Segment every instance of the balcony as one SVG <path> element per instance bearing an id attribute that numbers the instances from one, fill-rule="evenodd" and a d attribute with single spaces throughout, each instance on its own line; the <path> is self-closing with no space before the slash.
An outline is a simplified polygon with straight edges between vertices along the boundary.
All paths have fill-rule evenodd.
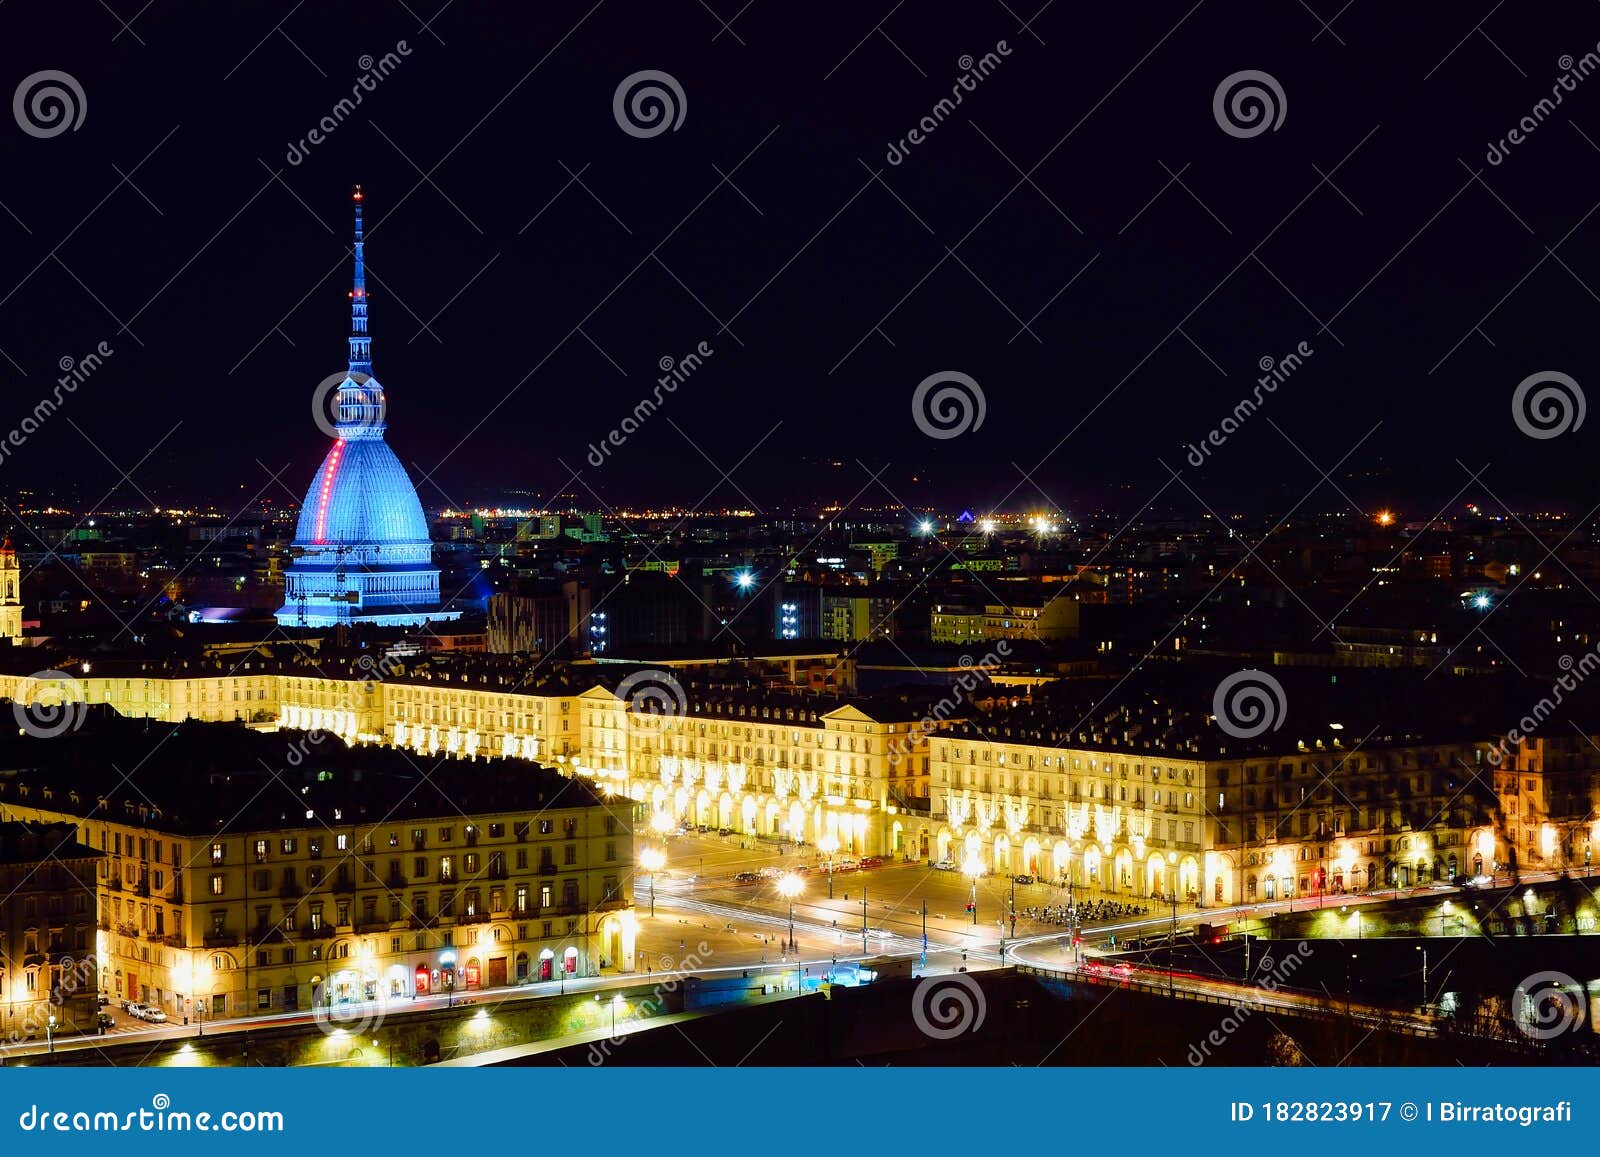
<path id="1" fill-rule="evenodd" d="M 133 887 L 134 894 L 141 897 L 150 897 L 150 887 L 148 879 L 140 879 Z"/>
<path id="2" fill-rule="evenodd" d="M 117 934 L 128 937 L 137 937 L 139 933 L 136 923 L 125 921 L 116 923 L 115 928 Z"/>
<path id="3" fill-rule="evenodd" d="M 391 925 L 389 921 L 374 920 L 366 922 L 358 923 L 355 927 L 356 934 L 361 935 L 385 932 L 389 930 Z"/>
<path id="4" fill-rule="evenodd" d="M 282 899 L 299 899 L 303 894 L 302 889 L 297 885 L 290 883 L 285 883 L 278 890 L 278 896 Z"/>
<path id="5" fill-rule="evenodd" d="M 353 893 L 356 889 L 356 882 L 350 877 L 341 875 L 335 878 L 331 886 L 333 893 Z"/>
<path id="6" fill-rule="evenodd" d="M 203 939 L 203 946 L 208 949 L 216 948 L 237 947 L 239 943 L 239 937 L 224 930 L 213 929 L 206 934 Z"/>
<path id="7" fill-rule="evenodd" d="M 404 876 L 397 873 L 391 873 L 385 877 L 384 884 L 390 891 L 398 891 L 407 887 L 407 882 Z"/>
<path id="8" fill-rule="evenodd" d="M 461 925 L 466 925 L 484 923 L 489 922 L 490 916 L 485 912 L 480 911 L 473 913 L 464 913 L 457 918 L 457 923 Z"/>
<path id="9" fill-rule="evenodd" d="M 302 940 L 313 941 L 331 939 L 337 934 L 333 925 L 325 923 L 319 927 L 308 927 L 301 932 Z"/>

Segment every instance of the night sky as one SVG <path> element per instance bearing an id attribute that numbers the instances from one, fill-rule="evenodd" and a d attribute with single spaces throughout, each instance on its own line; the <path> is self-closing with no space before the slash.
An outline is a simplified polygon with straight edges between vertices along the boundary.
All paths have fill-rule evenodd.
<path id="1" fill-rule="evenodd" d="M 365 186 L 374 360 L 389 397 L 389 437 L 432 507 L 566 495 L 590 508 L 661 501 L 772 508 L 830 503 L 1126 509 L 1288 511 L 1349 509 L 1320 467 L 1360 506 L 1427 519 L 1449 500 L 1590 508 L 1597 418 L 1548 441 L 1526 437 L 1512 420 L 1512 391 L 1531 374 L 1554 369 L 1593 389 L 1600 311 L 1600 72 L 1573 89 L 1498 165 L 1485 157 L 1600 39 L 1595 3 L 1418 5 L 1427 15 L 1368 0 L 1154 5 L 1005 2 L 787 5 L 736 0 L 542 5 L 428 0 L 201 5 L 12 0 L 0 7 L 0 80 L 6 93 L 42 69 L 70 73 L 87 98 L 81 126 L 47 139 L 0 127 L 0 430 L 14 428 L 55 383 L 57 363 L 108 342 L 114 355 L 0 466 L 0 488 L 77 502 L 210 501 L 226 508 L 299 499 L 326 446 L 309 411 L 314 386 L 345 364 L 351 185 Z M 983 427 L 944 441 L 925 436 L 911 419 L 912 390 L 940 370 L 970 374 L 986 399 Z M 650 138 L 624 133 L 612 111 L 618 84 L 642 69 L 669 73 L 686 95 L 682 124 Z M 1225 133 L 1212 112 L 1218 83 L 1243 69 L 1270 73 L 1285 94 L 1282 123 L 1253 137 Z M 1314 354 L 1201 468 L 1184 458 L 1254 385 L 1262 357 L 1281 358 L 1305 341 Z M 601 468 L 584 459 L 653 387 L 662 357 L 680 358 L 705 341 L 715 352 Z M 1001 40 L 1009 54 L 898 165 L 886 155 Z M 300 164 L 286 156 L 364 75 L 363 57 L 401 61 Z"/>

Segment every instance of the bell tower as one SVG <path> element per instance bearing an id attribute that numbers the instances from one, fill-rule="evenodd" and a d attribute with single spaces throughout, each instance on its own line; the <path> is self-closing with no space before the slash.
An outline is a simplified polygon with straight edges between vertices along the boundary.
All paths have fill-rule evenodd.
<path id="1" fill-rule="evenodd" d="M 20 597 L 21 576 L 16 554 L 8 534 L 0 545 L 0 638 L 21 640 L 22 603 Z"/>

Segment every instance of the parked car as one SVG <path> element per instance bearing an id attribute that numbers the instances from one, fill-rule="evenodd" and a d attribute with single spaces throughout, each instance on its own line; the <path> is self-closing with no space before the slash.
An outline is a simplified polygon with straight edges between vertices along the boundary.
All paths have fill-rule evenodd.
<path id="1" fill-rule="evenodd" d="M 844 872 L 855 871 L 861 866 L 856 860 L 848 858 L 835 862 L 834 872 Z"/>
<path id="2" fill-rule="evenodd" d="M 1014 883 L 1026 885 L 1035 883 L 1036 879 L 1032 874 L 1016 874 L 1013 878 Z"/>
<path id="3" fill-rule="evenodd" d="M 167 1014 L 162 1010 L 158 1008 L 143 1005 L 142 1010 L 139 1014 L 139 1018 L 151 1023 L 165 1023 L 168 1019 Z"/>
<path id="4" fill-rule="evenodd" d="M 734 878 L 734 882 L 742 884 L 755 883 L 759 882 L 762 878 L 757 872 L 745 871 L 737 874 Z"/>
<path id="5" fill-rule="evenodd" d="M 717 829 L 717 835 L 724 837 L 730 836 L 732 833 L 732 829 L 725 827 L 721 827 Z"/>
<path id="6" fill-rule="evenodd" d="M 948 872 L 956 870 L 956 864 L 950 860 L 946 859 L 936 862 L 933 866 L 935 870 Z"/>
<path id="7" fill-rule="evenodd" d="M 696 831 L 702 834 L 709 833 L 711 830 L 708 825 L 701 824 L 696 826 Z"/>
<path id="8" fill-rule="evenodd" d="M 111 1014 L 104 1012 L 97 1013 L 97 1024 L 102 1029 L 110 1029 L 115 1027 L 116 1023 L 115 1019 Z"/>
<path id="9" fill-rule="evenodd" d="M 130 1000 L 124 1000 L 122 1003 L 123 1010 L 131 1016 L 136 1017 L 140 1017 L 145 1007 L 142 1003 Z"/>
<path id="10" fill-rule="evenodd" d="M 111 998 L 104 993 L 99 993 L 97 996 L 97 1007 L 103 1008 L 111 1003 Z"/>
<path id="11" fill-rule="evenodd" d="M 858 865 L 862 869 L 876 868 L 882 866 L 884 862 L 882 857 L 874 856 L 862 857 Z"/>

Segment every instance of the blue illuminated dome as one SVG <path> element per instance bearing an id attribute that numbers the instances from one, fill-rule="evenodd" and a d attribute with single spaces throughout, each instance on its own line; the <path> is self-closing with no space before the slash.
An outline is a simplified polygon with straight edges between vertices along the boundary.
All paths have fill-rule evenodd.
<path id="1" fill-rule="evenodd" d="M 283 626 L 322 627 L 346 623 L 413 625 L 458 616 L 439 609 L 439 570 L 432 566 L 432 550 L 426 518 L 409 475 L 385 440 L 386 397 L 372 370 L 365 281 L 361 190 L 355 192 L 354 286 L 351 293 L 352 323 L 348 373 L 337 387 L 335 437 L 305 496 L 291 550 L 294 560 L 285 576 L 286 600 L 276 617 Z"/>

